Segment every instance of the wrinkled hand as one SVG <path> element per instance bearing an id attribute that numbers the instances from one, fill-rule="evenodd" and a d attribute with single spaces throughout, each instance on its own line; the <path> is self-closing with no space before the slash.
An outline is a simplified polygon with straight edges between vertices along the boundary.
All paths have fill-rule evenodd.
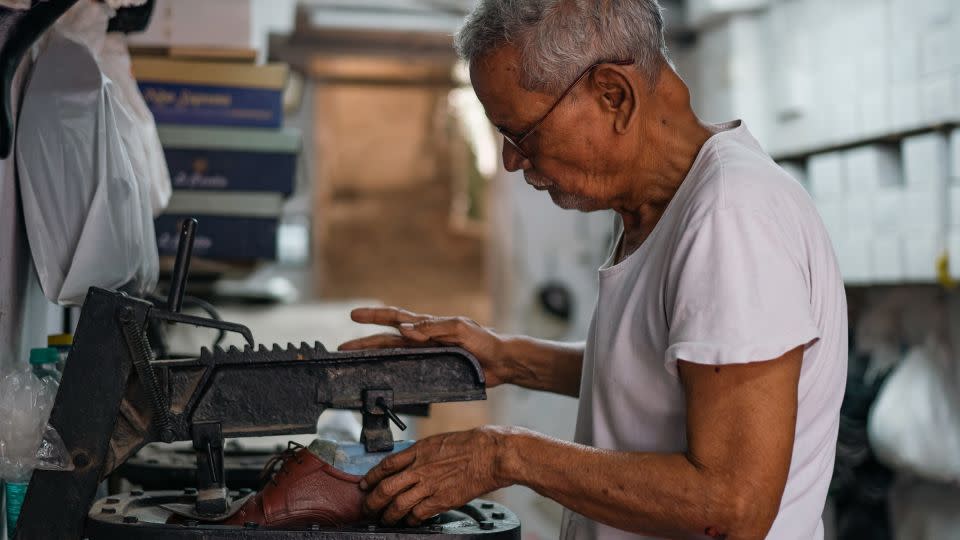
<path id="1" fill-rule="evenodd" d="M 339 346 L 339 350 L 373 349 L 446 345 L 459 346 L 474 355 L 483 368 L 487 386 L 492 387 L 507 382 L 507 369 L 505 358 L 503 339 L 495 333 L 471 320 L 463 317 L 438 317 L 416 313 L 394 307 L 360 308 L 351 311 L 351 317 L 354 322 L 395 327 L 401 334 L 384 333 L 348 341 Z"/>
<path id="2" fill-rule="evenodd" d="M 405 450 L 387 457 L 367 474 L 361 483 L 361 488 L 368 492 L 364 502 L 364 510 L 371 516 L 379 515 L 382 522 L 391 525 L 401 522 L 414 526 L 437 514 L 453 508 L 457 508 L 480 496 L 508 485 L 500 476 L 498 469 L 507 428 L 484 426 L 473 430 L 435 435 L 422 440 Z"/>

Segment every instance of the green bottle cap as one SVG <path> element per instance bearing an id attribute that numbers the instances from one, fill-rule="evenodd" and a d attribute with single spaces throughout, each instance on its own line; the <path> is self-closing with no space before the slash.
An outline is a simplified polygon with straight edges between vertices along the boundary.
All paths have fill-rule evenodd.
<path id="1" fill-rule="evenodd" d="M 30 357 L 29 361 L 31 365 L 40 365 L 59 362 L 59 354 L 57 348 L 46 347 L 44 348 L 35 348 L 31 349 Z"/>

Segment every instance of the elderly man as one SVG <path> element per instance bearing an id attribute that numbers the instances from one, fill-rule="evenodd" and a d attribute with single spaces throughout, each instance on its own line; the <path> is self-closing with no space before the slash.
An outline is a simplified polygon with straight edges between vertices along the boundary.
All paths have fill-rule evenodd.
<path id="1" fill-rule="evenodd" d="M 664 537 L 822 539 L 821 515 L 831 475 L 846 371 L 846 311 L 843 285 L 827 233 L 805 191 L 766 155 L 742 122 L 706 125 L 691 111 L 689 91 L 666 58 L 662 14 L 656 0 L 481 0 L 457 36 L 458 51 L 469 64 L 472 84 L 490 119 L 504 136 L 503 161 L 508 171 L 522 170 L 527 182 L 564 208 L 585 211 L 614 209 L 618 238 L 599 274 L 599 297 L 586 344 L 570 344 L 499 335 L 468 320 L 420 315 L 393 308 L 356 310 L 354 321 L 394 326 L 400 334 L 371 336 L 342 345 L 348 349 L 439 343 L 463 346 L 480 360 L 490 386 L 506 383 L 580 397 L 575 443 L 560 441 L 522 428 L 488 427 L 430 437 L 385 460 L 364 479 L 366 509 L 387 522 L 416 522 L 498 488 L 521 484 L 567 507 L 562 530 L 564 539 Z"/>

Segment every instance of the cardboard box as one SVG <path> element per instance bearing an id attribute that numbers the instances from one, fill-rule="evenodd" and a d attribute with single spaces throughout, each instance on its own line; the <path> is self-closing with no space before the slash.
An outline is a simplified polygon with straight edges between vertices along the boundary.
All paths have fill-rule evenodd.
<path id="1" fill-rule="evenodd" d="M 300 132 L 294 129 L 272 130 L 237 128 L 219 128 L 161 125 L 158 128 L 174 190 L 240 191 L 263 191 L 290 194 L 294 191 L 296 182 L 297 160 L 301 146 Z"/>
<path id="2" fill-rule="evenodd" d="M 254 34 L 253 16 L 254 0 L 157 0 L 146 32 L 130 35 L 129 40 L 132 45 L 167 47 L 173 46 L 238 48 L 257 48 L 257 43 Z"/>

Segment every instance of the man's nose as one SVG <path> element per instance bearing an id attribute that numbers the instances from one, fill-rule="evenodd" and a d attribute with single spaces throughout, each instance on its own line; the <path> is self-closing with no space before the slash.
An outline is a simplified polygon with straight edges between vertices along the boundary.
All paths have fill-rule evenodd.
<path id="1" fill-rule="evenodd" d="M 529 159 L 524 156 L 511 144 L 505 140 L 502 143 L 502 157 L 504 166 L 507 171 L 512 172 L 519 170 L 523 170 L 533 167 L 529 160 Z"/>

